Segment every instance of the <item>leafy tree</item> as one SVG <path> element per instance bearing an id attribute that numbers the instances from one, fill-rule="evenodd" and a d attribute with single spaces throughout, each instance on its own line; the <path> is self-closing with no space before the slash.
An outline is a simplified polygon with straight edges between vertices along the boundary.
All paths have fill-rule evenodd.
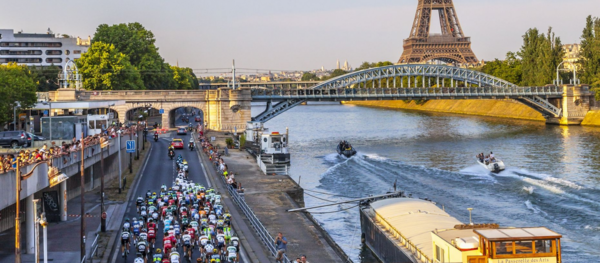
<path id="1" fill-rule="evenodd" d="M 54 65 L 47 67 L 30 67 L 34 77 L 34 80 L 37 84 L 37 92 L 45 92 L 55 90 L 59 88 L 59 83 L 58 76 L 62 70 L 60 68 Z"/>
<path id="2" fill-rule="evenodd" d="M 539 32 L 537 28 L 529 29 L 523 37 L 523 45 L 518 53 L 518 54 L 522 59 L 522 85 L 529 86 L 541 86 L 552 83 L 554 74 L 556 68 L 563 58 L 564 52 L 560 38 L 555 36 L 550 27 L 547 36 Z"/>
<path id="3" fill-rule="evenodd" d="M 174 66 L 170 66 L 173 72 L 174 82 L 174 89 L 198 89 L 199 85 L 198 79 L 195 74 L 194 74 L 192 69 L 188 68 L 182 68 Z"/>
<path id="4" fill-rule="evenodd" d="M 493 61 L 487 62 L 481 69 L 482 72 L 489 74 L 517 85 L 521 85 L 522 79 L 522 63 L 515 53 L 511 52 L 507 52 L 505 60 L 496 59 Z"/>
<path id="5" fill-rule="evenodd" d="M 589 15 L 586 19 L 586 24 L 581 37 L 581 59 L 579 62 L 582 71 L 579 75 L 583 83 L 591 84 L 592 90 L 596 90 L 596 98 L 600 100 L 600 18 L 593 18 Z"/>
<path id="6" fill-rule="evenodd" d="M 302 77 L 301 80 L 304 81 L 314 81 L 319 80 L 319 77 L 314 73 L 308 72 L 304 72 Z"/>
<path id="7" fill-rule="evenodd" d="M 14 63 L 9 63 L 6 65 L 0 65 L 0 123 L 5 123 L 13 120 L 13 110 L 19 101 L 21 108 L 29 108 L 33 106 L 37 100 L 36 89 L 37 86 L 34 80 L 33 74 L 27 66 L 21 65 Z"/>
<path id="8" fill-rule="evenodd" d="M 169 65 L 165 62 L 158 52 L 158 48 L 155 45 L 155 39 L 153 33 L 145 28 L 138 22 L 126 24 L 120 24 L 109 26 L 105 24 L 99 25 L 91 42 L 102 42 L 115 45 L 116 50 L 128 56 L 130 63 L 139 70 L 144 84 L 149 89 L 169 89 L 173 84 L 173 73 Z"/>
<path id="9" fill-rule="evenodd" d="M 77 66 L 83 78 L 83 88 L 90 90 L 130 90 L 145 89 L 139 73 L 135 67 L 130 64 L 128 56 L 119 52 L 115 49 L 114 45 L 100 42 L 93 42 L 87 53 L 82 54 L 81 58 L 76 60 Z"/>
<path id="10" fill-rule="evenodd" d="M 341 69 L 335 69 L 330 75 L 322 78 L 322 80 L 332 79 L 333 78 L 347 74 L 347 72 Z"/>

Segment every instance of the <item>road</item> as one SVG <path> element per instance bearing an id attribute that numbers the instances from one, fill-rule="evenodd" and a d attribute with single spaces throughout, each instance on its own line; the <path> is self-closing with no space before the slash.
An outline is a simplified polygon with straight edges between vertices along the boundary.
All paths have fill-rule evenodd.
<path id="1" fill-rule="evenodd" d="M 152 144 L 152 149 L 148 160 L 141 175 L 138 186 L 133 189 L 135 191 L 128 203 L 127 209 L 124 217 L 130 218 L 137 217 L 135 199 L 139 196 L 145 197 L 146 192 L 149 190 L 153 192 L 159 192 L 161 185 L 166 184 L 169 188 L 172 184 L 175 176 L 175 161 L 169 158 L 167 150 L 172 138 L 182 138 L 186 146 L 181 150 L 176 148 L 176 156 L 181 155 L 188 163 L 190 179 L 203 185 L 208 186 L 207 178 L 202 168 L 196 151 L 191 151 L 187 148 L 190 138 L 190 134 L 186 135 L 177 135 L 172 131 L 170 138 L 161 138 L 158 142 L 154 142 L 152 133 L 148 133 L 148 139 Z M 120 256 L 120 235 L 118 235 L 116 242 L 118 244 L 119 250 L 116 262 L 134 262 L 135 256 L 135 251 L 132 246 L 130 253 L 126 260 Z M 156 247 L 162 249 L 162 241 L 163 235 L 162 230 L 163 224 L 159 223 L 157 229 Z M 201 256 L 196 248 L 192 258 L 194 259 Z M 180 126 L 186 126 L 187 124 L 182 122 L 180 119 L 175 123 Z M 181 108 L 177 113 L 178 115 L 184 113 Z M 183 254 L 181 247 L 178 253 Z M 180 262 L 187 262 L 183 258 Z M 152 256 L 153 250 L 150 254 Z M 192 119 L 190 120 L 195 124 Z"/>

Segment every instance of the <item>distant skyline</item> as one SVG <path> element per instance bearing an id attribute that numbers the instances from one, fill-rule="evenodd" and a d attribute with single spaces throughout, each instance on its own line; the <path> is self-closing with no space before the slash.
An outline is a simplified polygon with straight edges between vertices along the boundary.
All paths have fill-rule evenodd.
<path id="1" fill-rule="evenodd" d="M 138 22 L 154 33 L 160 53 L 168 63 L 196 69 L 215 68 L 230 68 L 232 59 L 236 59 L 236 67 L 243 68 L 281 70 L 293 70 L 334 69 L 337 60 L 346 61 L 355 67 L 364 62 L 390 61 L 396 63 L 402 52 L 402 41 L 409 36 L 418 0 L 402 0 L 355 1 L 341 0 L 270 1 L 266 0 L 192 1 L 125 0 L 83 1 L 58 0 L 50 1 L 18 0 L 10 2 L 10 10 L 4 10 L 0 20 L 0 28 L 19 30 L 30 33 L 44 33 L 50 27 L 54 33 L 67 34 L 84 38 L 93 35 L 98 25 Z M 479 60 L 483 59 L 487 61 L 497 58 L 504 58 L 507 51 L 517 51 L 522 43 L 522 36 L 528 28 L 536 27 L 545 33 L 550 25 L 564 44 L 578 43 L 587 15 L 600 16 L 600 0 L 454 0 L 460 23 L 466 35 L 471 37 L 473 49 Z M 439 32 L 439 23 L 435 12 L 431 32 Z"/>

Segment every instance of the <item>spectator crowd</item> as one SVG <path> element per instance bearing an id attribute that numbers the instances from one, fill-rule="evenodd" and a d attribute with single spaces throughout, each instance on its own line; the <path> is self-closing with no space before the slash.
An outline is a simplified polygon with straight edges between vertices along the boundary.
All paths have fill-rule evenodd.
<path id="1" fill-rule="evenodd" d="M 70 142 L 64 141 L 58 146 L 54 141 L 50 142 L 50 145 L 44 144 L 40 149 L 23 149 L 13 153 L 4 154 L 0 154 L 0 173 L 5 173 L 15 169 L 18 159 L 20 167 L 23 167 L 40 162 L 55 159 L 62 159 L 63 163 L 67 163 L 71 157 L 71 153 L 80 152 L 82 147 L 87 148 L 104 142 L 118 136 L 117 134 L 125 135 L 134 134 L 143 131 L 143 126 L 120 127 L 114 126 L 109 126 L 105 131 L 100 134 L 92 135 L 86 137 L 82 140 L 78 140 L 74 137 Z M 90 148 L 87 153 L 90 156 L 94 154 L 95 148 Z"/>

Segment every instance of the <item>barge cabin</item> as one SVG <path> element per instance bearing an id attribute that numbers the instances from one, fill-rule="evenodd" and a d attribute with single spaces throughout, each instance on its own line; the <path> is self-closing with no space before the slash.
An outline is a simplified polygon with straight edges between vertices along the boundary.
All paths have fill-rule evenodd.
<path id="1" fill-rule="evenodd" d="M 360 208 L 360 213 L 363 241 L 383 263 L 531 263 L 535 262 L 554 263 L 561 263 L 561 247 L 560 243 L 561 235 L 544 227 L 501 228 L 496 224 L 464 224 L 448 214 L 433 203 L 425 200 L 410 198 L 391 198 L 373 202 Z"/>

